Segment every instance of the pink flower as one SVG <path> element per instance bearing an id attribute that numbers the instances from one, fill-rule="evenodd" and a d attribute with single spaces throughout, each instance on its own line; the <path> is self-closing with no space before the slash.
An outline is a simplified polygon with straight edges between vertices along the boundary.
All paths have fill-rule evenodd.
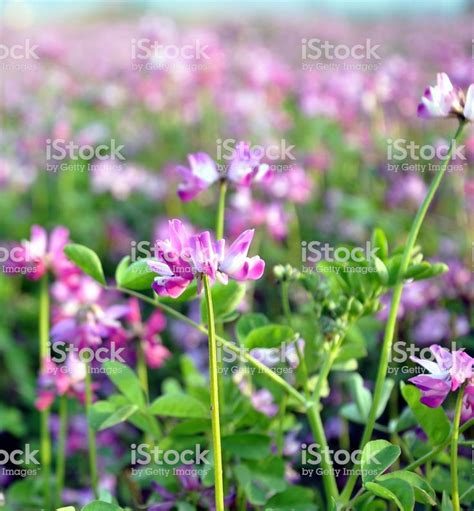
<path id="1" fill-rule="evenodd" d="M 266 389 L 262 389 L 254 392 L 251 396 L 251 402 L 253 407 L 258 411 L 269 417 L 273 417 L 277 414 L 278 410 L 278 405 L 274 403 L 273 395 Z"/>
<path id="2" fill-rule="evenodd" d="M 30 270 L 25 274 L 32 280 L 38 280 L 49 270 L 53 271 L 57 277 L 61 278 L 71 274 L 79 272 L 78 268 L 71 263 L 65 255 L 63 249 L 69 242 L 69 232 L 66 228 L 59 226 L 53 229 L 48 240 L 48 235 L 45 229 L 38 225 L 33 225 L 31 229 L 31 239 L 28 241 L 24 241 L 21 245 L 11 250 L 11 257 L 9 262 L 12 266 L 20 268 L 27 268 Z"/>
<path id="3" fill-rule="evenodd" d="M 57 365 L 48 357 L 45 361 L 39 377 L 38 384 L 39 389 L 37 398 L 34 406 L 40 411 L 50 407 L 56 396 L 69 395 L 67 396 L 76 397 L 82 402 L 84 401 L 85 391 L 84 383 L 86 375 L 86 365 L 72 352 L 70 352 L 64 365 L 62 366 Z"/>
<path id="4" fill-rule="evenodd" d="M 142 321 L 138 299 L 133 298 L 129 300 L 129 310 L 128 319 L 132 325 L 135 336 L 139 338 L 143 349 L 146 361 L 149 367 L 154 368 L 160 368 L 171 355 L 170 351 L 166 347 L 162 345 L 159 333 L 165 329 L 166 325 L 166 319 L 163 313 L 159 309 L 153 312 L 144 324 Z"/>
<path id="5" fill-rule="evenodd" d="M 258 182 L 267 179 L 271 172 L 269 166 L 260 162 L 260 158 L 253 153 L 249 144 L 245 142 L 240 142 L 236 146 L 229 164 L 223 165 L 218 167 L 214 161 L 208 154 L 201 152 L 188 155 L 189 167 L 179 166 L 177 168 L 183 179 L 182 183 L 178 187 L 178 196 L 184 201 L 192 200 L 198 194 L 211 186 L 220 179 L 227 179 L 235 184 L 239 186 L 249 186 L 253 181 Z"/>
<path id="6" fill-rule="evenodd" d="M 454 87 L 446 73 L 438 73 L 436 86 L 427 88 L 418 106 L 418 115 L 425 118 L 448 117 L 456 117 L 470 121 L 474 121 L 474 84 L 470 84 L 466 97 L 461 89 Z"/>
<path id="7" fill-rule="evenodd" d="M 456 350 L 451 353 L 447 350 L 437 345 L 433 345 L 429 348 L 437 361 L 423 360 L 413 356 L 410 357 L 413 361 L 421 365 L 431 373 L 418 376 L 409 379 L 409 381 L 416 385 L 422 392 L 421 402 L 427 406 L 435 408 L 442 404 L 450 391 L 456 391 L 464 382 L 472 377 L 472 368 L 474 359 L 462 350 Z"/>
<path id="8" fill-rule="evenodd" d="M 264 261 L 258 256 L 251 257 L 247 256 L 254 233 L 252 229 L 242 233 L 227 250 L 223 239 L 214 243 L 209 232 L 207 231 L 189 237 L 181 220 L 174 219 L 169 222 L 170 239 L 158 241 L 155 246 L 158 261 L 152 260 L 148 261 L 149 267 L 159 275 L 155 279 L 152 287 L 159 296 L 170 296 L 174 298 L 179 297 L 196 277 L 200 286 L 202 275 L 207 275 L 213 282 L 216 278 L 223 283 L 227 283 L 229 277 L 237 281 L 256 280 L 262 276 L 265 265 Z"/>

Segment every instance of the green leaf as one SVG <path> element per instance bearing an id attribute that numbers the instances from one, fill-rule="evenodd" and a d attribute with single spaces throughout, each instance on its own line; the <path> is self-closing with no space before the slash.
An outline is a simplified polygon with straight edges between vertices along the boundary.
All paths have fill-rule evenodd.
<path id="1" fill-rule="evenodd" d="M 270 453 L 270 437 L 266 435 L 248 433 L 239 433 L 222 437 L 222 445 L 223 449 L 235 455 L 245 459 L 257 460 L 266 458 Z"/>
<path id="2" fill-rule="evenodd" d="M 115 361 L 106 361 L 103 365 L 109 378 L 123 395 L 133 404 L 135 404 L 139 407 L 143 407 L 145 404 L 145 400 L 139 379 L 133 371 L 127 366 Z"/>
<path id="3" fill-rule="evenodd" d="M 242 316 L 238 321 L 236 325 L 236 334 L 238 339 L 241 344 L 243 344 L 247 336 L 255 329 L 269 324 L 269 320 L 264 314 L 256 313 L 250 313 Z"/>
<path id="4" fill-rule="evenodd" d="M 388 242 L 384 232 L 380 227 L 377 227 L 372 234 L 372 244 L 373 248 L 378 248 L 377 252 L 377 256 L 384 261 L 388 258 Z"/>
<path id="5" fill-rule="evenodd" d="M 219 319 L 235 311 L 238 306 L 243 299 L 245 294 L 245 286 L 236 282 L 237 281 L 230 280 L 227 285 L 220 284 L 216 284 L 211 288 L 212 300 L 213 302 L 215 319 Z M 206 300 L 201 300 L 201 319 L 202 323 L 207 324 L 207 309 Z"/>
<path id="6" fill-rule="evenodd" d="M 379 401 L 376 413 L 376 418 L 378 418 L 383 414 L 392 391 L 395 384 L 395 382 L 393 379 L 387 378 L 384 382 L 380 401 Z"/>
<path id="7" fill-rule="evenodd" d="M 375 440 L 367 443 L 362 452 L 361 463 L 362 477 L 364 484 L 373 481 L 396 461 L 400 455 L 400 447 L 392 444 L 385 440 Z"/>
<path id="8" fill-rule="evenodd" d="M 400 479 L 394 479 L 381 482 L 379 480 L 377 483 L 371 482 L 366 483 L 365 486 L 371 492 L 378 496 L 394 502 L 401 511 L 413 511 L 415 502 L 413 489 L 411 487 L 408 483 Z"/>
<path id="9" fill-rule="evenodd" d="M 436 493 L 427 481 L 416 473 L 404 470 L 401 470 L 380 476 L 378 480 L 380 482 L 392 479 L 401 479 L 407 482 L 414 490 L 414 495 L 417 502 L 434 506 L 437 505 L 436 497 Z"/>
<path id="10" fill-rule="evenodd" d="M 356 406 L 360 416 L 362 419 L 366 420 L 369 414 L 372 404 L 372 396 L 369 390 L 364 387 L 364 380 L 359 374 L 355 373 L 350 375 L 348 379 L 348 383 L 349 391 Z"/>
<path id="11" fill-rule="evenodd" d="M 265 509 L 272 511 L 315 511 L 319 508 L 313 503 L 314 494 L 310 489 L 299 486 L 293 486 L 280 493 L 278 493 L 269 499 L 266 504 Z"/>
<path id="12" fill-rule="evenodd" d="M 100 426 L 99 430 L 103 430 L 116 425 L 125 421 L 138 410 L 138 406 L 134 405 L 129 405 L 122 407 L 117 410 L 106 419 Z"/>
<path id="13" fill-rule="evenodd" d="M 428 437 L 430 444 L 434 446 L 443 443 L 447 438 L 450 432 L 450 422 L 442 407 L 435 408 L 431 408 L 425 405 L 420 402 L 421 395 L 421 391 L 413 385 L 405 385 L 402 381 L 401 386 L 401 393 L 412 411 L 421 427 Z"/>
<path id="14" fill-rule="evenodd" d="M 82 508 L 82 511 L 123 511 L 123 508 L 120 507 L 114 504 L 109 503 L 101 501 L 93 501 Z"/>
<path id="15" fill-rule="evenodd" d="M 69 259 L 87 274 L 102 285 L 106 284 L 105 278 L 101 262 L 97 254 L 92 250 L 84 245 L 76 244 L 69 244 L 64 247 L 64 252 Z"/>
<path id="16" fill-rule="evenodd" d="M 57 511 L 75 511 L 75 508 L 72 506 L 66 506 L 68 507 L 62 507 L 55 510 Z"/>
<path id="17" fill-rule="evenodd" d="M 116 268 L 115 275 L 115 279 L 118 286 L 120 282 L 121 282 L 124 274 L 130 263 L 130 256 L 126 256 L 122 258 L 122 259 L 119 263 Z"/>
<path id="18" fill-rule="evenodd" d="M 441 511 L 453 511 L 453 506 L 451 501 L 450 498 L 446 492 L 443 492 L 442 496 Z"/>
<path id="19" fill-rule="evenodd" d="M 149 407 L 149 413 L 156 415 L 180 418 L 209 418 L 209 411 L 199 400 L 189 395 L 177 393 L 178 394 L 167 394 L 156 399 Z"/>
<path id="20" fill-rule="evenodd" d="M 129 266 L 125 268 L 122 268 L 118 276 L 117 284 L 120 287 L 133 290 L 141 290 L 150 289 L 156 275 L 149 267 L 146 259 L 141 259 L 134 262 Z"/>
<path id="21" fill-rule="evenodd" d="M 88 414 L 88 422 L 91 428 L 98 431 L 102 423 L 111 415 L 115 412 L 116 408 L 114 404 L 109 401 L 97 401 L 91 405 Z"/>
<path id="22" fill-rule="evenodd" d="M 386 285 L 388 283 L 389 279 L 389 275 L 388 270 L 385 264 L 381 259 L 376 256 L 373 256 L 373 261 L 377 272 L 376 274 L 379 281 L 382 285 Z"/>
<path id="23" fill-rule="evenodd" d="M 284 343 L 289 343 L 294 340 L 295 334 L 293 330 L 288 326 L 273 324 L 262 326 L 251 331 L 244 341 L 244 345 L 247 349 L 260 348 L 275 348 L 280 346 Z"/>

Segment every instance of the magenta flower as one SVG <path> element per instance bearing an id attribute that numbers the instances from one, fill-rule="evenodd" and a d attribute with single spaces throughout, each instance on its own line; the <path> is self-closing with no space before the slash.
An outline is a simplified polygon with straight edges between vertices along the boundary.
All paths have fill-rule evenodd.
<path id="1" fill-rule="evenodd" d="M 253 229 L 244 231 L 231 245 L 227 251 L 223 239 L 214 243 L 208 231 L 188 237 L 182 221 L 175 219 L 169 222 L 170 238 L 165 240 L 160 240 L 155 244 L 158 261 L 152 260 L 148 261 L 149 268 L 158 274 L 153 283 L 153 288 L 159 296 L 170 296 L 174 298 L 180 296 L 196 277 L 198 281 L 198 287 L 200 292 L 201 277 L 206 274 L 213 282 L 217 279 L 226 285 L 229 277 L 237 281 L 256 280 L 262 276 L 265 266 L 264 261 L 258 256 L 251 257 L 247 256 L 254 233 Z"/>
<path id="2" fill-rule="evenodd" d="M 438 73 L 437 78 L 437 85 L 426 89 L 418 107 L 418 115 L 425 118 L 448 117 L 456 117 L 473 122 L 474 118 L 474 84 L 470 84 L 466 97 L 460 88 L 454 87 L 446 73 Z"/>
<path id="3" fill-rule="evenodd" d="M 66 228 L 59 226 L 53 229 L 48 239 L 47 231 L 42 227 L 38 225 L 33 225 L 31 229 L 31 239 L 12 249 L 9 264 L 15 267 L 29 269 L 26 273 L 27 277 L 32 280 L 38 280 L 49 270 L 53 271 L 56 276 L 60 278 L 79 271 L 77 267 L 67 259 L 63 251 L 64 247 L 69 243 L 69 232 Z"/>
<path id="4" fill-rule="evenodd" d="M 239 142 L 233 152 L 233 156 L 228 165 L 221 165 L 222 169 L 218 167 L 214 161 L 208 154 L 201 152 L 188 155 L 189 167 L 179 166 L 177 168 L 183 179 L 182 183 L 178 187 L 178 194 L 182 201 L 187 201 L 191 200 L 198 194 L 209 187 L 220 179 L 226 179 L 239 186 L 249 186 L 253 181 L 258 182 L 267 178 L 271 172 L 269 166 L 260 162 L 260 158 L 253 154 L 249 144 L 244 142 Z"/>
<path id="5" fill-rule="evenodd" d="M 129 310 L 128 319 L 132 326 L 134 336 L 138 337 L 141 343 L 147 364 L 152 368 L 160 368 L 171 355 L 170 351 L 166 347 L 162 345 L 160 334 L 166 327 L 166 318 L 160 310 L 155 310 L 150 316 L 147 321 L 143 324 L 138 300 L 134 298 L 129 300 Z"/>
<path id="6" fill-rule="evenodd" d="M 437 361 L 423 360 L 413 356 L 409 358 L 419 364 L 429 371 L 430 374 L 425 374 L 408 379 L 415 385 L 422 391 L 421 403 L 434 409 L 442 404 L 450 391 L 456 391 L 464 382 L 472 377 L 472 368 L 474 359 L 462 350 L 456 350 L 451 353 L 447 350 L 437 345 L 433 345 L 429 348 Z"/>

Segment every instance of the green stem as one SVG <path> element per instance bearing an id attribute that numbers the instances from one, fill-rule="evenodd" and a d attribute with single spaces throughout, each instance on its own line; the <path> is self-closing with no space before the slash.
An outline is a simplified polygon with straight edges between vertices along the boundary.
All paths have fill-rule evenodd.
<path id="1" fill-rule="evenodd" d="M 223 346 L 225 346 L 231 351 L 238 355 L 256 368 L 259 374 L 264 374 L 276 384 L 286 391 L 290 395 L 296 399 L 300 404 L 305 405 L 307 404 L 305 397 L 277 374 L 262 363 L 253 357 L 246 351 L 241 349 L 234 344 L 219 336 L 216 337 L 217 342 Z M 137 292 L 125 288 L 115 287 L 116 290 L 129 295 L 134 296 L 160 309 L 167 314 L 180 320 L 204 334 L 209 336 L 209 331 L 203 326 L 199 324 L 172 308 L 162 302 L 158 302 L 147 296 Z"/>
<path id="2" fill-rule="evenodd" d="M 50 411 L 49 407 L 41 411 L 40 422 L 40 433 L 41 461 L 44 477 L 44 497 L 46 510 L 51 508 L 51 483 L 50 479 L 51 473 L 51 441 L 49 433 L 49 421 Z M 48 276 L 46 273 L 42 278 L 40 284 L 39 324 L 39 343 L 40 365 L 40 370 L 44 371 L 46 367 L 46 361 L 48 357 L 49 330 L 50 326 L 49 321 L 49 316 L 50 310 L 49 303 L 48 280 Z"/>
<path id="3" fill-rule="evenodd" d="M 65 472 L 66 454 L 67 426 L 68 428 L 68 399 L 66 395 L 62 395 L 60 398 L 60 408 L 59 412 L 60 418 L 60 427 L 58 444 L 57 463 L 56 475 L 57 479 L 57 506 L 61 508 L 62 498 L 62 493 L 64 485 Z"/>
<path id="4" fill-rule="evenodd" d="M 224 237 L 224 231 L 225 209 L 225 203 L 227 187 L 227 183 L 225 180 L 221 180 L 219 186 L 219 198 L 217 215 L 216 226 L 216 239 L 219 240 Z"/>
<path id="5" fill-rule="evenodd" d="M 87 431 L 88 429 L 88 440 L 89 460 L 89 464 L 91 483 L 92 488 L 95 498 L 98 498 L 99 494 L 98 489 L 97 460 L 97 454 L 95 433 L 88 421 Z M 87 419 L 89 419 L 89 414 L 92 403 L 92 386 L 90 370 L 90 364 L 85 361 L 86 367 L 85 390 L 85 406 Z"/>
<path id="6" fill-rule="evenodd" d="M 464 391 L 464 386 L 459 389 L 456 404 L 453 422 L 453 426 L 451 442 L 451 478 L 453 511 L 460 511 L 459 487 L 458 482 L 458 452 L 459 430 Z"/>
<path id="7" fill-rule="evenodd" d="M 408 267 L 413 249 L 423 222 L 429 208 L 437 190 L 439 187 L 448 165 L 451 159 L 454 145 L 458 140 L 461 134 L 465 123 L 461 122 L 451 143 L 450 148 L 440 170 L 436 175 L 432 182 L 424 199 L 418 210 L 411 227 L 402 257 L 398 274 L 398 283 L 394 288 L 389 315 L 386 326 L 380 359 L 376 380 L 372 406 L 370 410 L 367 422 L 360 445 L 361 450 L 370 439 L 374 429 L 378 407 L 379 403 L 381 399 L 389 361 L 397 319 L 398 310 L 404 285 L 403 281 L 403 277 Z M 349 500 L 358 477 L 356 471 L 348 480 L 341 497 L 343 503 Z"/>
<path id="8" fill-rule="evenodd" d="M 320 391 L 316 399 L 308 408 L 306 412 L 308 420 L 314 439 L 318 444 L 322 452 L 327 453 L 321 459 L 321 464 L 323 471 L 323 483 L 325 490 L 328 506 L 329 507 L 331 501 L 331 497 L 337 498 L 339 495 L 337 485 L 333 468 L 332 461 L 329 457 L 329 449 L 320 413 L 320 403 L 319 405 Z M 303 384 L 306 399 L 309 403 L 310 398 L 309 379 L 305 357 L 296 341 L 295 345 L 300 367 L 302 371 L 304 383 Z M 282 288 L 281 292 L 282 302 L 282 306 L 287 323 L 291 326 L 291 311 L 289 299 L 289 285 L 288 281 L 282 281 Z M 327 367 L 327 374 L 330 370 L 330 366 Z"/>
<path id="9" fill-rule="evenodd" d="M 211 409 L 212 429 L 214 460 L 215 488 L 215 499 L 216 511 L 224 511 L 224 496 L 223 473 L 221 445 L 219 402 L 217 355 L 217 348 L 214 313 L 210 283 L 207 275 L 203 275 L 203 279 L 208 316 L 208 323 L 209 329 L 208 333 L 209 345 L 209 371 L 210 387 Z"/>

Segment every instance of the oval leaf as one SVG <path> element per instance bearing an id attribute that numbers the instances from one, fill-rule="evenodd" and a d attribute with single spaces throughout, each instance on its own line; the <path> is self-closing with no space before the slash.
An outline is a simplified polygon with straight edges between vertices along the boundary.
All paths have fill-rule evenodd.
<path id="1" fill-rule="evenodd" d="M 205 406 L 197 399 L 189 395 L 177 393 L 175 394 L 167 394 L 156 399 L 149 407 L 149 412 L 155 415 L 180 418 L 209 418 L 209 413 Z"/>
<path id="2" fill-rule="evenodd" d="M 83 271 L 102 285 L 106 284 L 103 270 L 101 262 L 97 254 L 92 250 L 84 245 L 76 244 L 69 244 L 63 249 L 66 256 Z"/>
<path id="3" fill-rule="evenodd" d="M 364 484 L 373 481 L 396 461 L 400 455 L 400 447 L 392 444 L 385 440 L 376 440 L 367 443 L 362 452 L 361 463 L 362 477 Z"/>

